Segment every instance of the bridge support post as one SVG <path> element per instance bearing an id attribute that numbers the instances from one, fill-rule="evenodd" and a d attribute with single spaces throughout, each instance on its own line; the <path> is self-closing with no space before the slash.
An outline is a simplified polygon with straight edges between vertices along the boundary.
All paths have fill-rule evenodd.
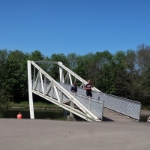
<path id="1" fill-rule="evenodd" d="M 71 108 L 74 108 L 74 104 L 71 100 L 70 104 Z M 70 111 L 70 117 L 73 117 L 73 115 Z"/>
<path id="2" fill-rule="evenodd" d="M 64 83 L 64 75 L 62 67 L 59 66 L 60 79 L 60 83 Z M 62 62 L 59 62 L 60 65 L 62 65 Z"/>
<path id="3" fill-rule="evenodd" d="M 75 116 L 74 118 L 73 112 L 72 114 L 71 111 L 69 116 L 67 116 L 67 120 L 70 121 L 76 121 Z M 74 104 L 71 100 L 70 104 L 71 108 L 74 108 Z"/>
<path id="4" fill-rule="evenodd" d="M 36 118 L 34 116 L 34 112 L 33 101 L 32 88 L 32 81 L 31 68 L 31 61 L 28 60 L 27 64 L 28 70 L 28 88 L 29 100 L 30 114 L 30 118 L 32 119 Z"/>
<path id="5" fill-rule="evenodd" d="M 89 110 L 91 110 L 91 98 L 89 96 L 88 100 L 89 98 Z"/>

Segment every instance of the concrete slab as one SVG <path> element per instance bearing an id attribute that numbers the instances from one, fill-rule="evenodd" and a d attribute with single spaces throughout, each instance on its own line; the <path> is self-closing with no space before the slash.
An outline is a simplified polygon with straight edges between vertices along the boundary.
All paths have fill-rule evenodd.
<path id="1" fill-rule="evenodd" d="M 150 124 L 146 123 L 137 122 L 131 121 L 119 121 L 115 122 L 111 121 L 97 122 L 86 122 L 60 121 L 44 120 L 12 119 L 0 119 L 0 149 L 3 150 L 28 150 L 26 149 L 33 150 L 60 150 L 58 149 L 67 150 L 148 150 L 150 147 L 150 141 L 149 143 L 150 135 Z"/>

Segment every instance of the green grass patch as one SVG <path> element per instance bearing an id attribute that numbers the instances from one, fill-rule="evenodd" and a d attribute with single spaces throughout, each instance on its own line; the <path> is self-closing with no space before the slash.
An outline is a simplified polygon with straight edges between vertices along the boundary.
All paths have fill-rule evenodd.
<path id="1" fill-rule="evenodd" d="M 35 102 L 33 103 L 34 107 L 34 108 L 38 108 L 49 109 L 60 109 L 60 107 L 52 103 L 47 103 L 39 102 Z M 29 108 L 29 102 L 25 101 L 23 102 L 18 103 L 12 102 L 11 101 L 10 106 L 13 107 L 20 107 Z"/>
<path id="2" fill-rule="evenodd" d="M 150 112 L 150 105 L 145 105 L 147 106 L 142 106 L 142 108 L 140 109 L 145 110 L 149 110 Z"/>

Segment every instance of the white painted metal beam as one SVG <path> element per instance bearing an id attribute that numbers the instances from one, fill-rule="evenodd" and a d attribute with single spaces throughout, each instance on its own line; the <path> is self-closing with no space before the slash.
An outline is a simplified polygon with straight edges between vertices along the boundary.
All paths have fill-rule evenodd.
<path id="1" fill-rule="evenodd" d="M 33 101 L 32 88 L 32 82 L 31 69 L 31 61 L 29 61 L 27 62 L 28 74 L 28 88 L 29 100 L 29 104 L 30 108 L 29 106 L 30 110 L 30 118 L 32 119 L 36 118 L 34 116 L 34 112 Z"/>

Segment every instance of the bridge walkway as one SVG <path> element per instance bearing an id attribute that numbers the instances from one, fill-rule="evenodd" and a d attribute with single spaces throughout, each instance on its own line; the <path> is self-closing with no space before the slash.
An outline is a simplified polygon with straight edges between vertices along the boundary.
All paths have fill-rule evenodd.
<path id="1" fill-rule="evenodd" d="M 103 121 L 119 122 L 121 121 L 134 122 L 135 120 L 130 118 L 126 116 L 111 110 L 106 108 L 104 108 L 103 115 Z"/>

